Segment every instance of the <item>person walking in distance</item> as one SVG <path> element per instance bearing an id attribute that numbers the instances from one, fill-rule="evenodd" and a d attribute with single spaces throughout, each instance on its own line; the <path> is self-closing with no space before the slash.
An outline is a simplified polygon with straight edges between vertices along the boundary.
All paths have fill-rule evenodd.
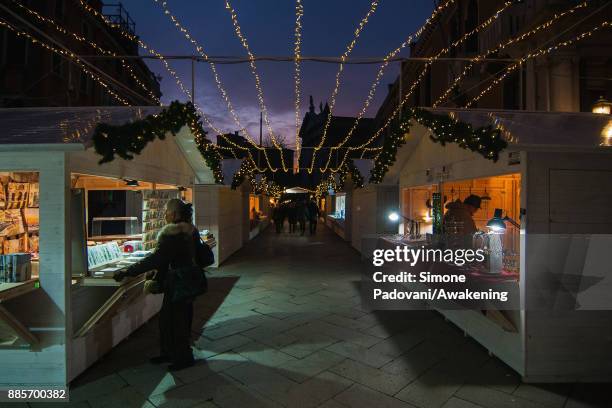
<path id="1" fill-rule="evenodd" d="M 297 220 L 299 224 L 300 228 L 300 235 L 304 235 L 306 226 L 306 220 L 308 217 L 308 209 L 306 203 L 303 201 L 305 200 L 301 200 L 297 203 L 296 208 L 296 212 Z"/>
<path id="2" fill-rule="evenodd" d="M 291 202 L 288 206 L 288 218 L 290 230 L 289 232 L 292 233 L 296 232 L 297 228 L 297 207 L 295 202 Z"/>
<path id="3" fill-rule="evenodd" d="M 149 292 L 154 293 L 163 293 L 164 297 L 159 315 L 160 345 L 160 355 L 149 360 L 154 364 L 171 363 L 168 367 L 169 371 L 175 371 L 194 365 L 194 359 L 190 343 L 193 314 L 193 298 L 176 296 L 180 288 L 185 289 L 185 282 L 179 282 L 183 275 L 179 272 L 190 268 L 201 271 L 204 285 L 206 283 L 203 268 L 214 263 L 214 256 L 210 248 L 201 240 L 197 228 L 191 223 L 193 210 L 191 205 L 177 199 L 170 199 L 167 204 L 165 210 L 165 220 L 167 224 L 163 227 L 158 235 L 156 247 L 152 253 L 137 263 L 132 265 L 124 271 L 117 272 L 114 276 L 115 281 L 120 281 L 129 276 L 133 277 L 156 269 L 155 277 L 152 281 L 156 289 Z"/>
<path id="4" fill-rule="evenodd" d="M 313 198 L 308 203 L 309 226 L 309 229 L 310 235 L 316 234 L 317 223 L 320 216 L 320 211 L 316 202 Z"/>

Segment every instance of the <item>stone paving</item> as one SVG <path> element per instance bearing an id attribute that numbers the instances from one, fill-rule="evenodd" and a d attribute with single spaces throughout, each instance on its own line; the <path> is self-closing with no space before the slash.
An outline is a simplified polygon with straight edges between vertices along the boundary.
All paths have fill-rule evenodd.
<path id="1" fill-rule="evenodd" d="M 325 227 L 314 237 L 283 234 L 279 236 L 270 228 L 212 273 L 210 293 L 198 301 L 194 326 L 204 329 L 195 335 L 194 351 L 200 361 L 193 367 L 170 375 L 161 367 L 148 364 L 147 359 L 157 353 L 157 321 L 150 321 L 74 382 L 71 395 L 74 407 L 285 407 L 478 408 L 555 408 L 612 407 L 609 385 L 527 385 L 509 368 L 435 312 L 425 311 L 397 312 L 370 312 L 362 307 L 359 294 L 360 255 Z"/>

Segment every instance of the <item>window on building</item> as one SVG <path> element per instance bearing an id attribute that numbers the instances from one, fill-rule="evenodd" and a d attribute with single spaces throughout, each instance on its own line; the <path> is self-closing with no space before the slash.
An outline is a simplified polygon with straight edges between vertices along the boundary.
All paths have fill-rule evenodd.
<path id="1" fill-rule="evenodd" d="M 54 12 L 56 19 L 63 19 L 65 10 L 64 5 L 64 1 L 66 0 L 55 0 L 55 8 Z"/>
<path id="2" fill-rule="evenodd" d="M 503 108 L 510 110 L 516 110 L 520 109 L 520 94 L 521 96 L 520 87 L 520 73 L 515 71 L 507 77 L 503 84 Z"/>
<path id="3" fill-rule="evenodd" d="M 91 90 L 91 81 L 88 75 L 83 71 L 81 71 L 80 78 L 80 93 L 84 95 L 89 95 Z"/>
<path id="4" fill-rule="evenodd" d="M 7 32 L 6 55 L 7 63 L 18 65 L 23 65 L 27 64 L 27 60 L 28 44 L 25 37 L 20 37 L 16 35 L 12 32 Z"/>
<path id="5" fill-rule="evenodd" d="M 478 4 L 477 0 L 470 0 L 467 11 L 467 15 L 465 25 L 465 33 L 470 32 L 475 29 L 478 25 Z M 479 48 L 479 36 L 477 32 L 469 37 L 465 44 L 466 53 L 477 53 Z"/>
<path id="6" fill-rule="evenodd" d="M 597 59 L 581 60 L 579 71 L 580 71 L 580 110 L 584 112 L 591 112 L 594 104 L 602 96 L 608 100 L 612 99 L 612 81 L 609 79 L 612 78 L 612 60 Z"/>
<path id="7" fill-rule="evenodd" d="M 64 62 L 62 58 L 59 54 L 56 53 L 52 53 L 52 70 L 56 75 L 63 76 L 64 68 Z"/>
<path id="8" fill-rule="evenodd" d="M 85 22 L 83 22 L 82 25 L 82 35 L 87 39 L 91 39 L 91 34 L 89 25 Z"/>

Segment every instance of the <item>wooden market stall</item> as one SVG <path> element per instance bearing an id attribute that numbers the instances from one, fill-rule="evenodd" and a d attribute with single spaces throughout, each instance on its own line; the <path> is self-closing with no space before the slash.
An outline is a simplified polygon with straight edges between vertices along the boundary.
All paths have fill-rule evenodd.
<path id="1" fill-rule="evenodd" d="M 384 185 L 399 185 L 399 210 L 405 219 L 416 220 L 420 226 L 419 235 L 398 227 L 396 235 L 383 238 L 388 243 L 418 247 L 435 241 L 432 209 L 438 199 L 442 208 L 473 193 L 483 198 L 481 209 L 473 216 L 478 229 L 485 230 L 488 221 L 500 213 L 517 222 L 516 228 L 509 223 L 500 241 L 503 246 L 498 269 L 480 271 L 481 276 L 497 276 L 520 297 L 520 308 L 513 310 L 472 310 L 465 308 L 436 308 L 439 312 L 515 370 L 528 382 L 610 381 L 612 377 L 612 310 L 609 293 L 612 283 L 612 270 L 605 258 L 612 245 L 612 222 L 608 212 L 612 197 L 612 121 L 610 116 L 585 113 L 555 113 L 460 111 L 439 110 L 435 113 L 450 114 L 458 120 L 480 127 L 489 124 L 499 127 L 509 144 L 496 162 L 452 144 L 444 146 L 431 142 L 429 129 L 415 124 L 406 136 L 407 143 L 397 152 L 397 160 L 385 177 Z"/>
<path id="2" fill-rule="evenodd" d="M 161 306 L 161 296 L 144 295 L 142 289 L 143 276 L 117 283 L 111 278 L 114 272 L 129 265 L 154 247 L 157 232 L 163 225 L 163 205 L 169 198 L 180 197 L 191 202 L 194 185 L 214 185 L 214 178 L 193 144 L 193 137 L 185 127 L 176 136 L 150 142 L 133 160 L 118 160 L 98 165 L 100 157 L 94 152 L 91 141 L 92 131 L 98 123 L 121 124 L 158 112 L 160 108 L 97 107 L 85 108 L 3 109 L 0 115 L 4 127 L 0 140 L 0 224 L 1 258 L 10 260 L 0 283 L 0 385 L 20 384 L 63 387 L 155 314 Z"/>

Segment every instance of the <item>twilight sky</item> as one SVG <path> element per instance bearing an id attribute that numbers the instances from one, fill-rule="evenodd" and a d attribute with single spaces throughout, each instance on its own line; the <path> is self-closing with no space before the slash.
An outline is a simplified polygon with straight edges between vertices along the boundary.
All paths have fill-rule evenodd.
<path id="1" fill-rule="evenodd" d="M 340 57 L 345 50 L 359 22 L 369 9 L 370 0 L 304 0 L 302 55 Z M 242 29 L 254 55 L 292 56 L 294 44 L 295 0 L 231 0 Z M 407 36 L 414 32 L 433 11 L 434 0 L 380 0 L 376 13 L 372 15 L 351 55 L 355 57 L 381 57 L 401 44 Z M 168 7 L 210 55 L 247 56 L 235 34 L 229 12 L 225 8 L 225 0 L 168 0 Z M 275 133 L 285 137 L 289 144 L 294 145 L 294 67 L 292 62 L 257 62 L 270 119 Z M 136 32 L 148 44 L 163 54 L 196 55 L 195 50 L 153 0 L 121 0 L 136 23 Z M 242 122 L 254 137 L 259 134 L 259 108 L 254 80 L 247 63 L 236 65 L 217 65 L 217 69 Z M 379 65 L 347 65 L 344 70 L 334 115 L 355 116 L 362 107 Z M 218 128 L 232 132 L 236 127 L 214 83 L 210 68 L 203 62 L 196 65 L 196 100 Z M 302 115 L 307 110 L 309 95 L 313 95 L 316 105 L 329 99 L 333 90 L 338 65 L 309 62 L 302 62 Z M 163 102 L 186 99 L 159 62 L 148 62 L 152 69 L 163 77 L 162 84 Z M 399 71 L 398 64 L 388 66 L 367 116 L 373 116 L 387 93 L 387 84 L 393 81 Z M 170 61 L 172 67 L 176 70 L 187 87 L 191 86 L 191 61 Z"/>

